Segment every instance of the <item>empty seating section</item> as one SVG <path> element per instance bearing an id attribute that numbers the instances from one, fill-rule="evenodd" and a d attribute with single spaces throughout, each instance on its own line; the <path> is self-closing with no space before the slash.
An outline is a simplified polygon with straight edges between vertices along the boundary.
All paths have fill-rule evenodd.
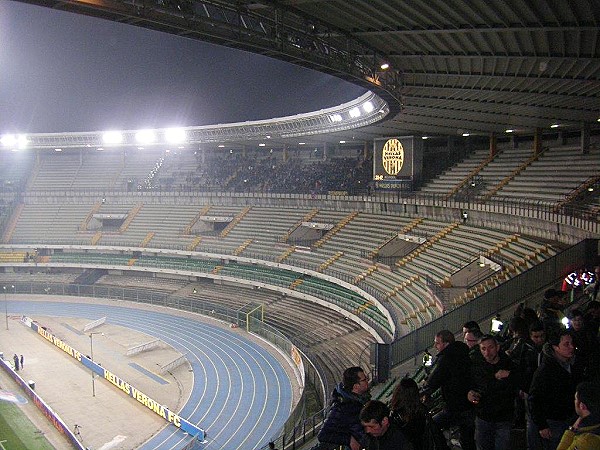
<path id="1" fill-rule="evenodd" d="M 282 242 L 286 234 L 294 224 L 298 222 L 309 211 L 293 209 L 275 209 L 260 207 L 252 207 L 239 223 L 234 226 L 225 239 L 236 239 L 239 241 L 243 241 L 248 238 L 252 239 L 251 244 L 240 254 L 244 256 L 247 254 L 257 255 L 262 255 L 269 259 L 273 259 L 276 253 L 274 253 L 274 246 Z M 284 247 L 279 247 L 282 252 Z"/>
<path id="2" fill-rule="evenodd" d="M 95 285 L 120 286 L 130 288 L 138 288 L 148 289 L 156 291 L 162 291 L 168 293 L 174 293 L 180 290 L 187 282 L 180 280 L 157 276 L 142 276 L 120 275 L 103 275 L 100 279 L 96 281 Z"/>
<path id="3" fill-rule="evenodd" d="M 25 262 L 27 256 L 27 252 L 0 251 L 0 263 L 20 263 Z"/>
<path id="4" fill-rule="evenodd" d="M 57 252 L 52 255 L 49 262 L 54 263 L 70 263 L 92 265 L 104 265 L 127 266 L 130 260 L 130 256 L 118 254 L 111 254 L 85 253 Z"/>
<path id="5" fill-rule="evenodd" d="M 600 172 L 600 149 L 593 149 L 587 154 L 582 154 L 580 149 L 576 148 L 549 148 L 535 161 L 495 195 L 504 198 L 518 198 L 533 199 L 550 202 L 555 202 L 561 200 L 585 181 L 588 177 L 597 176 Z"/>
<path id="6" fill-rule="evenodd" d="M 88 214 L 92 205 L 84 203 L 53 203 L 41 202 L 37 204 L 25 204 L 11 238 L 11 243 L 45 243 L 50 244 L 55 243 L 59 244 L 64 243 L 85 244 L 89 243 L 89 237 L 78 233 L 79 226 Z"/>
<path id="7" fill-rule="evenodd" d="M 112 151 L 112 149 L 107 149 L 103 151 L 98 151 L 82 152 L 80 164 L 76 175 L 71 184 L 71 189 L 84 190 L 94 190 L 99 191 L 111 189 L 114 184 L 115 178 L 120 172 L 123 166 L 122 155 L 120 151 Z"/>
<path id="8" fill-rule="evenodd" d="M 497 187 L 504 179 L 508 177 L 517 170 L 533 156 L 533 151 L 529 148 L 519 149 L 507 149 L 499 152 L 497 156 L 478 172 L 479 179 L 478 183 L 482 184 L 481 194 L 486 195 L 491 192 L 494 192 Z"/>
<path id="9" fill-rule="evenodd" d="M 76 176 L 80 166 L 80 152 L 57 152 L 54 154 L 42 152 L 39 155 L 39 165 L 33 175 L 29 182 L 30 191 L 39 191 L 66 190 L 71 188 L 72 183 Z"/>
<path id="10" fill-rule="evenodd" d="M 489 157 L 489 150 L 479 150 L 474 152 L 467 158 L 461 162 L 455 165 L 434 179 L 421 189 L 421 191 L 426 193 L 446 195 L 450 193 L 453 189 L 459 185 Z"/>
<path id="11" fill-rule="evenodd" d="M 501 150 L 496 156 L 477 170 L 480 165 L 484 163 L 489 156 L 489 150 L 476 151 L 459 163 L 429 182 L 420 189 L 422 193 L 451 194 L 464 183 L 463 188 L 457 191 L 457 198 L 464 197 L 487 199 L 518 200 L 536 201 L 551 204 L 561 201 L 588 179 L 600 173 L 600 148 L 591 145 L 589 153 L 584 154 L 579 146 L 560 146 L 547 148 L 535 159 L 531 146 L 527 145 L 523 148 L 509 148 Z"/>

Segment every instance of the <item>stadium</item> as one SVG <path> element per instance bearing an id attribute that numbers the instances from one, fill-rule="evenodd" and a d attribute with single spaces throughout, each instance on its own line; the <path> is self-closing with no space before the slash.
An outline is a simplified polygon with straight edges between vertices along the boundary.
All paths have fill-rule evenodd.
<path id="1" fill-rule="evenodd" d="M 328 397 L 347 366 L 367 368 L 379 398 L 388 398 L 396 381 L 417 366 L 439 329 L 458 331 L 469 319 L 485 323 L 499 314 L 507 318 L 520 303 L 536 308 L 549 288 L 560 289 L 567 276 L 600 264 L 600 120 L 597 4 L 580 0 L 564 5 L 516 0 L 507 5 L 430 2 L 254 1 L 29 1 L 25 2 L 253 52 L 336 77 L 362 89 L 358 97 L 319 109 L 264 119 L 213 125 L 30 133 L 26 130 L 0 130 L 0 275 L 6 320 L 3 342 L 8 342 L 17 327 L 32 329 L 52 343 L 73 362 L 73 374 L 85 367 L 86 381 L 104 391 L 104 380 L 133 398 L 135 413 L 162 416 L 145 438 L 105 448 L 264 448 L 272 440 L 279 449 L 309 448 L 322 423 Z M 124 380 L 160 381 L 140 360 L 133 371 L 125 357 L 121 373 L 112 374 L 109 361 L 119 362 L 99 334 L 115 337 L 130 332 L 141 353 L 159 355 L 161 368 L 183 386 L 174 407 Z M 62 425 L 75 448 L 85 448 L 69 422 Z M 95 362 L 92 345 L 108 349 L 101 364 Z M 147 343 L 153 338 L 169 344 L 164 355 Z M 573 302 L 584 290 L 566 286 Z M 49 332 L 40 318 L 54 324 Z"/>

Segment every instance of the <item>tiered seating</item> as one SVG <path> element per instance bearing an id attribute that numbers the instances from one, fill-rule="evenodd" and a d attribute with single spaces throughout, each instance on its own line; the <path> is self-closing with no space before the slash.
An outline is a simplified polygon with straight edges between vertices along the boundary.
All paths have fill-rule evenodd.
<path id="1" fill-rule="evenodd" d="M 92 205 L 82 203 L 47 203 L 43 202 L 38 204 L 25 204 L 11 239 L 11 243 L 70 243 L 83 245 L 89 243 L 89 238 L 83 235 L 78 236 L 79 226 L 87 215 Z"/>
<path id="2" fill-rule="evenodd" d="M 114 181 L 115 175 L 119 173 L 123 165 L 122 158 L 122 154 L 120 150 L 108 149 L 104 151 L 85 151 L 81 153 L 81 163 L 75 177 L 72 181 L 71 185 L 71 189 L 94 190 L 100 191 L 112 188 Z"/>
<path id="3" fill-rule="evenodd" d="M 489 150 L 478 150 L 469 155 L 466 159 L 450 168 L 423 187 L 421 191 L 425 193 L 447 195 L 451 193 L 454 189 L 462 184 L 489 156 Z"/>
<path id="4" fill-rule="evenodd" d="M 307 213 L 307 210 L 289 209 L 276 209 L 260 207 L 253 207 L 243 218 L 229 233 L 226 239 L 234 239 L 243 241 L 246 238 L 251 237 L 252 241 L 250 245 L 244 250 L 242 256 L 249 254 L 256 256 L 262 256 L 266 259 L 273 260 L 276 253 L 274 250 L 276 245 L 282 252 L 284 247 L 281 242 L 290 228 Z"/>
<path id="5" fill-rule="evenodd" d="M 499 192 L 495 195 L 504 198 L 510 197 L 515 198 L 538 199 L 542 201 L 557 202 L 566 196 L 588 178 L 600 174 L 600 149 L 591 150 L 589 154 L 582 154 L 580 148 L 559 147 L 548 149 L 535 161 Z"/>
<path id="6" fill-rule="evenodd" d="M 63 262 L 68 263 L 84 264 L 103 265 L 112 265 L 127 266 L 131 257 L 126 255 L 114 254 L 82 253 L 65 253 L 59 252 L 53 254 L 48 262 L 55 263 L 59 263 Z"/>
<path id="7" fill-rule="evenodd" d="M 53 154 L 41 152 L 39 159 L 39 168 L 35 176 L 30 182 L 30 189 L 34 191 L 66 190 L 70 188 L 76 176 L 80 166 L 80 153 L 77 151 L 64 151 Z"/>

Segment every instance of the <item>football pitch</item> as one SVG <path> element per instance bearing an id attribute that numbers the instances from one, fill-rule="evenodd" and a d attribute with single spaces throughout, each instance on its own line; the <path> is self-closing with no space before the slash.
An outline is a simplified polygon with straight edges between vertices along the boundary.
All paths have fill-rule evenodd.
<path id="1" fill-rule="evenodd" d="M 41 450 L 51 450 L 54 448 L 47 440 L 44 436 L 33 424 L 21 410 L 18 405 L 7 402 L 0 402 L 0 449 L 11 450 L 28 450 L 32 449 Z"/>

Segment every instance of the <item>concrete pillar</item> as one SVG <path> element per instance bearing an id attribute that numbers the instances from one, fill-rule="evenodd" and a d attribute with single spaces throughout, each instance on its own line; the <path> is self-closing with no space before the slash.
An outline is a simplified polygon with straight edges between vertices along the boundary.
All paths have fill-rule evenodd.
<path id="1" fill-rule="evenodd" d="M 580 140 L 581 150 L 582 154 L 589 154 L 590 150 L 590 124 L 584 121 L 581 125 L 581 135 Z"/>
<path id="2" fill-rule="evenodd" d="M 497 137 L 496 133 L 492 132 L 489 136 L 489 144 L 490 156 L 494 156 L 498 153 L 497 142 Z"/>
<path id="3" fill-rule="evenodd" d="M 538 127 L 537 127 L 534 132 L 533 151 L 534 155 L 537 155 L 541 153 L 542 149 L 542 129 Z"/>

